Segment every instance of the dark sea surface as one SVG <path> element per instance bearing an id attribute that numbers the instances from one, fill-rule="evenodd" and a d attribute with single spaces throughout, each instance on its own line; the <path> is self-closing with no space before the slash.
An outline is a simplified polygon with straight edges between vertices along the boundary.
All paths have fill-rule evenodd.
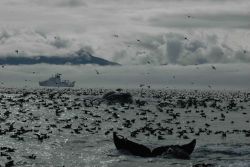
<path id="1" fill-rule="evenodd" d="M 103 89 L 30 89 L 0 88 L 0 95 L 0 165 L 4 166 L 8 163 L 17 166 L 37 166 L 42 167 L 47 166 L 64 167 L 100 167 L 128 167 L 152 167 L 174 166 L 172 167 L 190 166 L 207 163 L 215 166 L 250 167 L 250 92 L 239 91 L 185 90 L 153 90 L 146 88 L 121 90 L 125 92 L 130 92 L 134 100 L 133 104 L 109 104 L 105 101 L 100 103 L 102 95 L 111 90 Z M 182 144 L 189 143 L 193 138 L 198 141 L 190 160 L 184 160 L 165 157 L 145 158 L 124 154 L 117 151 L 113 143 L 112 134 L 113 130 L 133 141 L 146 145 L 151 148 L 163 145 Z"/>

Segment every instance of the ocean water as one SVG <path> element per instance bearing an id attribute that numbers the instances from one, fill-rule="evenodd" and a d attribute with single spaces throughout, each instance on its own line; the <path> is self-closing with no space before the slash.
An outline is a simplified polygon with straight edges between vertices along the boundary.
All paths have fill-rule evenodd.
<path id="1" fill-rule="evenodd" d="M 0 97 L 0 165 L 4 166 L 8 163 L 17 166 L 35 166 L 76 167 L 80 166 L 93 167 L 113 167 L 117 166 L 144 167 L 158 167 L 169 166 L 180 167 L 185 166 L 190 167 L 194 165 L 207 163 L 215 166 L 250 167 L 250 92 L 238 91 L 186 90 L 175 90 L 127 89 L 122 91 L 132 93 L 134 104 L 110 104 L 103 102 L 99 104 L 98 101 L 104 93 L 110 91 L 106 89 L 34 89 L 0 88 Z M 116 150 L 112 137 L 113 130 L 131 140 L 146 145 L 151 148 L 163 145 L 180 144 L 189 143 L 193 138 L 198 141 L 190 160 L 185 160 L 163 157 L 145 158 L 124 154 Z M 137 100 L 144 101 L 146 104 L 139 106 L 135 101 Z M 128 120 L 133 121 L 130 125 L 126 124 Z M 137 135 L 133 136 L 134 131 L 138 131 Z M 146 126 L 154 132 L 147 130 Z M 162 139 L 158 140 L 160 135 Z"/>

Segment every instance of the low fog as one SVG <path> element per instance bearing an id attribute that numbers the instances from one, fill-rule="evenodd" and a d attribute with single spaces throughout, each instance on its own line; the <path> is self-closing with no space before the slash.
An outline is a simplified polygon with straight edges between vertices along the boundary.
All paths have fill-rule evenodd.
<path id="1" fill-rule="evenodd" d="M 212 64 L 201 65 L 179 66 L 181 65 L 158 66 L 147 65 L 129 66 L 105 66 L 105 67 L 89 65 L 75 66 L 65 65 L 52 65 L 40 64 L 42 65 L 10 66 L 1 67 L 1 86 L 10 87 L 22 87 L 20 88 L 31 87 L 35 88 L 39 87 L 38 82 L 47 79 L 56 73 L 62 73 L 62 79 L 76 81 L 76 88 L 91 88 L 95 87 L 100 88 L 133 88 L 156 89 L 203 89 L 214 90 L 221 89 L 244 90 L 249 90 L 250 79 L 249 74 L 250 66 L 247 64 L 231 64 L 230 66 L 221 64 L 211 65 Z"/>

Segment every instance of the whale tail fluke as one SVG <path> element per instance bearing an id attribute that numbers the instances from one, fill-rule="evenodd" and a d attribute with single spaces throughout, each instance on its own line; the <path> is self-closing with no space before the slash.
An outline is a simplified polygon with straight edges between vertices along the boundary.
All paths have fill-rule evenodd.
<path id="1" fill-rule="evenodd" d="M 118 136 L 116 132 L 113 132 L 113 137 L 114 143 L 118 151 L 119 150 L 123 150 L 137 156 L 146 157 L 152 157 L 169 155 L 180 159 L 188 159 L 190 158 L 190 154 L 192 153 L 194 149 L 196 144 L 196 140 L 195 139 L 190 142 L 190 143 L 182 145 L 171 145 L 158 147 L 152 150 L 152 151 L 147 147 L 141 144 L 136 143 L 127 139 L 120 135 L 119 134 Z"/>
<path id="2" fill-rule="evenodd" d="M 129 140 L 121 136 L 118 136 L 116 132 L 113 132 L 113 137 L 114 143 L 116 147 L 118 150 L 122 150 L 127 151 L 134 155 L 139 156 L 146 157 L 150 157 L 151 155 L 151 150 L 147 147 L 141 144 L 136 143 Z"/>
<path id="3" fill-rule="evenodd" d="M 179 146 L 189 154 L 191 154 L 193 151 L 195 147 L 196 143 L 196 139 L 193 139 L 190 143 Z"/>

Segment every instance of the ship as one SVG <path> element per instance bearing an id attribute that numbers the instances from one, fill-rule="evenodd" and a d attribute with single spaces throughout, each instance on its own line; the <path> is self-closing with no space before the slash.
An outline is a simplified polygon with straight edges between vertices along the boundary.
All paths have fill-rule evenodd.
<path id="1" fill-rule="evenodd" d="M 48 79 L 44 81 L 39 81 L 39 85 L 41 86 L 52 87 L 74 87 L 75 83 L 75 81 L 63 80 L 61 78 L 61 74 L 57 73 L 53 76 L 52 76 Z"/>

